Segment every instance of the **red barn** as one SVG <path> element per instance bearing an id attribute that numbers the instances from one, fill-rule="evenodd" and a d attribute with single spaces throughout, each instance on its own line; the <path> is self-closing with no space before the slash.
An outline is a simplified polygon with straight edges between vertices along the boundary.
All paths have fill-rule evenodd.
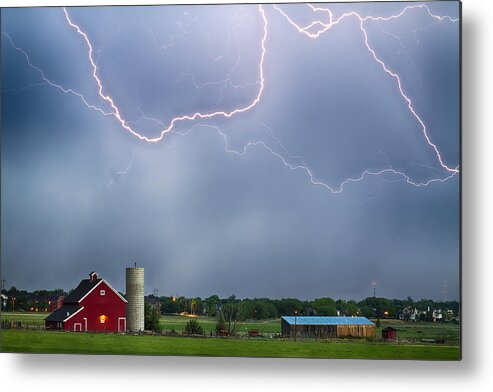
<path id="1" fill-rule="evenodd" d="M 127 301 L 105 280 L 99 277 L 95 272 L 91 272 L 88 279 L 83 279 L 77 287 L 64 299 L 63 306 L 45 318 L 45 323 L 46 329 L 51 329 L 81 332 L 124 332 L 126 329 L 126 307 Z"/>
<path id="2" fill-rule="evenodd" d="M 382 329 L 382 340 L 387 341 L 396 341 L 397 339 L 397 330 L 391 327 L 386 327 L 388 328 Z"/>

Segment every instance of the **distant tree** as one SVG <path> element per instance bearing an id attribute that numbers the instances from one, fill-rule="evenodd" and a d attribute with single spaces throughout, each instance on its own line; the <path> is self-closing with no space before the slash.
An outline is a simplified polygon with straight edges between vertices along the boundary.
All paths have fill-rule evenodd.
<path id="1" fill-rule="evenodd" d="M 176 298 L 175 299 L 177 309 L 177 313 L 185 312 L 189 312 L 190 310 L 190 299 L 189 299 L 185 297 L 181 296 Z"/>
<path id="2" fill-rule="evenodd" d="M 205 307 L 207 315 L 211 317 L 215 317 L 216 316 L 216 312 L 220 305 L 220 300 L 219 296 L 215 295 L 212 295 L 204 300 L 205 304 Z"/>
<path id="3" fill-rule="evenodd" d="M 289 298 L 285 298 L 278 300 L 274 300 L 273 303 L 276 309 L 277 313 L 277 317 L 285 316 L 294 314 L 297 311 L 299 315 L 304 314 L 309 305 L 309 304 L 303 302 L 297 299 Z"/>
<path id="4" fill-rule="evenodd" d="M 371 307 L 366 305 L 362 305 L 360 309 L 361 316 L 369 318 L 373 318 L 376 317 L 376 313 L 374 309 L 374 308 Z"/>
<path id="5" fill-rule="evenodd" d="M 398 309 L 393 302 L 385 298 L 376 297 L 369 297 L 357 303 L 362 310 L 363 316 L 368 317 L 374 317 L 383 318 L 389 315 L 396 315 Z M 370 312 L 367 310 L 369 309 L 373 310 Z M 369 316 L 364 314 L 370 314 Z M 365 309 L 363 312 L 363 308 Z"/>
<path id="6" fill-rule="evenodd" d="M 187 335 L 200 335 L 204 333 L 202 326 L 199 323 L 196 319 L 191 319 L 186 323 L 185 327 L 185 331 Z"/>
<path id="7" fill-rule="evenodd" d="M 336 302 L 331 298 L 326 297 L 324 298 L 318 298 L 311 302 L 311 307 L 315 310 L 317 315 L 324 316 L 335 316 L 337 313 Z"/>
<path id="8" fill-rule="evenodd" d="M 241 303 L 235 302 L 228 302 L 230 303 L 223 304 L 217 313 L 216 317 L 217 321 L 216 326 L 216 332 L 219 333 L 223 332 L 227 334 L 232 336 L 236 335 L 238 331 L 240 326 L 240 322 L 243 320 L 241 308 Z"/>
<path id="9" fill-rule="evenodd" d="M 197 315 L 203 315 L 204 313 L 204 303 L 201 298 L 197 297 L 191 299 L 191 313 Z"/>
<path id="10" fill-rule="evenodd" d="M 58 289 L 53 290 L 53 295 L 58 296 L 63 296 L 67 294 L 63 289 L 58 288 Z"/>
<path id="11" fill-rule="evenodd" d="M 10 296 L 16 295 L 20 292 L 19 291 L 15 286 L 11 286 L 9 290 L 7 290 L 7 294 Z"/>
<path id="12" fill-rule="evenodd" d="M 145 324 L 144 328 L 146 329 L 144 330 L 150 330 L 156 332 L 160 332 L 161 330 L 161 326 L 159 322 L 160 316 L 154 307 L 147 303 L 145 303 L 144 308 Z"/>
<path id="13" fill-rule="evenodd" d="M 161 304 L 161 313 L 163 314 L 178 313 L 180 310 L 180 304 L 175 297 L 162 297 L 160 298 Z"/>
<path id="14" fill-rule="evenodd" d="M 347 316 L 356 316 L 358 315 L 358 311 L 359 309 L 357 304 L 356 301 L 352 300 L 350 300 L 346 303 L 346 307 L 345 314 Z"/>
<path id="15" fill-rule="evenodd" d="M 336 301 L 336 308 L 340 315 L 343 316 L 357 316 L 359 308 L 356 302 L 357 301 L 351 300 L 348 301 L 340 299 Z"/>
<path id="16" fill-rule="evenodd" d="M 248 319 L 257 319 L 257 320 L 277 317 L 277 313 L 276 309 L 271 300 L 264 298 L 258 299 L 256 298 L 252 300 L 247 299 L 242 301 L 242 308 L 243 318 Z"/>

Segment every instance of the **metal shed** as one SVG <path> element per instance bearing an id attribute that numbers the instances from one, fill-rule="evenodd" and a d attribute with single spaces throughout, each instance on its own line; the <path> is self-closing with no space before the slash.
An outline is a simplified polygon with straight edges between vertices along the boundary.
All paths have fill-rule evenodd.
<path id="1" fill-rule="evenodd" d="M 395 328 L 389 327 L 385 327 L 387 328 L 382 329 L 382 340 L 389 341 L 396 341 L 397 339 L 397 331 Z"/>
<path id="2" fill-rule="evenodd" d="M 281 319 L 281 332 L 284 337 L 326 338 L 346 338 L 355 337 L 362 338 L 375 336 L 375 324 L 365 317 L 351 317 L 329 316 L 283 316 Z"/>

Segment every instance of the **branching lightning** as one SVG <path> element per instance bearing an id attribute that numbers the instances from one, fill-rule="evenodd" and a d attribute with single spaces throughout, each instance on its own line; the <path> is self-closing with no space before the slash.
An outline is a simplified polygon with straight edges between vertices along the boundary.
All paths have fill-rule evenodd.
<path id="1" fill-rule="evenodd" d="M 176 123 L 186 121 L 193 121 L 197 119 L 207 119 L 217 117 L 231 117 L 237 114 L 245 112 L 256 106 L 261 98 L 264 87 L 264 72 L 263 67 L 266 50 L 266 43 L 268 27 L 267 19 L 262 5 L 258 5 L 258 9 L 264 23 L 263 30 L 263 36 L 261 42 L 261 52 L 259 68 L 260 78 L 260 87 L 257 95 L 249 105 L 235 109 L 231 111 L 218 111 L 206 113 L 196 112 L 190 115 L 185 115 L 173 118 L 167 127 L 164 128 L 157 137 L 151 138 L 141 134 L 129 126 L 128 122 L 123 119 L 119 109 L 112 98 L 108 95 L 104 94 L 103 89 L 103 85 L 98 75 L 98 68 L 93 59 L 93 46 L 86 33 L 76 24 L 72 21 L 66 8 L 63 8 L 66 19 L 69 25 L 75 29 L 78 34 L 82 36 L 88 48 L 88 58 L 93 70 L 92 75 L 98 86 L 98 92 L 101 98 L 109 104 L 113 110 L 112 114 L 117 120 L 123 128 L 139 139 L 151 143 L 155 143 L 161 141 L 167 133 L 171 131 Z"/>
<path id="2" fill-rule="evenodd" d="M 24 56 L 29 67 L 33 69 L 38 72 L 42 79 L 44 84 L 46 83 L 62 92 L 66 94 L 70 94 L 74 95 L 80 99 L 84 104 L 88 108 L 95 110 L 106 116 L 112 115 L 108 112 L 94 105 L 90 104 L 82 94 L 70 88 L 65 88 L 59 84 L 56 83 L 47 78 L 43 70 L 36 66 L 32 64 L 30 58 L 26 52 L 21 48 L 15 45 L 10 36 L 2 31 L 2 35 L 7 38 L 7 39 L 15 50 L 19 52 Z M 26 88 L 34 86 L 34 84 L 21 88 L 16 91 L 21 91 L 26 89 Z"/>
<path id="3" fill-rule="evenodd" d="M 358 21 L 366 49 L 371 57 L 391 79 L 395 81 L 397 89 L 411 115 L 419 125 L 424 138 L 434 153 L 439 164 L 443 171 L 437 170 L 443 176 L 422 181 L 416 181 L 403 171 L 395 169 L 389 165 L 381 170 L 364 170 L 358 176 L 347 178 L 337 185 L 331 185 L 317 178 L 301 156 L 291 155 L 267 124 L 258 124 L 268 131 L 277 148 L 262 140 L 248 142 L 239 150 L 230 147 L 227 135 L 216 125 L 196 123 L 183 132 L 174 129 L 180 123 L 193 123 L 198 120 L 204 120 L 218 118 L 229 118 L 249 111 L 260 103 L 266 82 L 264 75 L 264 65 L 267 54 L 268 21 L 264 6 L 259 4 L 257 9 L 263 25 L 260 41 L 260 56 L 258 66 L 258 81 L 239 84 L 233 82 L 230 77 L 240 61 L 241 48 L 237 47 L 237 61 L 223 80 L 201 83 L 197 83 L 193 74 L 181 75 L 190 77 L 196 89 L 212 86 L 221 86 L 221 99 L 224 89 L 228 86 L 235 88 L 257 87 L 257 92 L 249 103 L 229 111 L 217 110 L 206 112 L 196 112 L 175 117 L 166 124 L 162 121 L 148 116 L 138 107 L 142 115 L 136 120 L 125 119 L 115 100 L 107 91 L 101 78 L 93 45 L 86 32 L 71 17 L 67 9 L 62 8 L 67 23 L 82 39 L 87 49 L 87 58 L 92 70 L 92 77 L 96 83 L 98 96 L 110 110 L 105 109 L 92 104 L 80 93 L 50 80 L 42 69 L 34 65 L 25 50 L 15 45 L 9 34 L 3 33 L 14 49 L 24 56 L 28 65 L 41 76 L 42 81 L 12 91 L 19 92 L 31 87 L 47 84 L 66 94 L 72 94 L 82 101 L 86 107 L 106 116 L 112 116 L 123 129 L 138 139 L 147 143 L 156 143 L 162 141 L 167 134 L 187 135 L 194 130 L 200 128 L 207 128 L 216 132 L 224 139 L 224 151 L 242 156 L 252 147 L 262 148 L 291 170 L 304 172 L 312 185 L 319 186 L 334 194 L 342 193 L 349 184 L 359 182 L 369 177 L 386 176 L 393 176 L 413 186 L 424 187 L 434 183 L 445 182 L 459 173 L 459 167 L 452 167 L 446 163 L 437 145 L 432 141 L 427 127 L 415 108 L 413 101 L 406 93 L 400 76 L 392 70 L 377 54 L 370 44 L 365 22 L 385 22 L 397 19 L 412 10 L 421 9 L 436 21 L 458 22 L 455 18 L 434 14 L 427 5 L 421 4 L 408 6 L 396 14 L 388 16 L 363 16 L 354 11 L 344 13 L 336 18 L 330 9 L 307 4 L 311 11 L 317 17 L 305 26 L 300 25 L 279 5 L 271 5 L 296 31 L 310 39 L 317 39 L 347 19 L 353 18 Z M 134 127 L 143 120 L 154 122 L 162 128 L 156 137 L 146 136 Z M 176 39 L 184 36 L 187 32 L 181 24 L 178 25 L 182 31 L 179 35 L 172 36 L 167 45 L 159 45 L 155 35 L 148 29 L 156 45 L 165 51 L 174 44 Z M 211 40 L 204 28 L 198 21 L 193 19 L 206 37 L 209 47 L 209 56 L 216 62 L 223 58 L 224 54 L 214 55 L 211 50 Z M 126 175 L 133 165 L 135 155 L 135 151 L 127 168 L 116 172 L 106 186 L 111 187 L 117 178 Z M 227 45 L 229 50 L 231 44 L 231 20 L 239 16 L 235 14 L 228 22 L 228 29 Z"/>
<path id="4" fill-rule="evenodd" d="M 437 146 L 430 139 L 426 125 L 417 113 L 413 103 L 409 96 L 404 91 L 400 76 L 391 70 L 377 55 L 374 50 L 370 45 L 367 31 L 364 25 L 365 21 L 387 21 L 399 18 L 410 10 L 418 8 L 425 9 L 431 17 L 440 20 L 458 21 L 458 19 L 454 19 L 448 16 L 441 16 L 433 14 L 426 5 L 415 5 L 405 7 L 400 13 L 386 17 L 362 16 L 354 11 L 342 14 L 340 17 L 334 20 L 332 12 L 327 8 L 319 8 L 309 4 L 309 7 L 314 11 L 320 11 L 328 13 L 329 21 L 325 23 L 319 20 L 317 20 L 304 27 L 300 26 L 294 21 L 281 8 L 276 5 L 272 5 L 293 26 L 301 33 L 312 39 L 317 38 L 322 34 L 328 31 L 348 17 L 354 17 L 359 20 L 360 28 L 363 34 L 366 47 L 369 52 L 375 61 L 381 66 L 384 71 L 396 81 L 398 89 L 410 112 L 420 125 L 423 134 L 427 142 L 433 149 L 441 166 L 449 172 L 455 173 L 459 172 L 458 167 L 454 168 L 450 167 L 445 163 Z M 311 34 L 310 30 L 318 24 L 322 27 L 316 32 Z"/>

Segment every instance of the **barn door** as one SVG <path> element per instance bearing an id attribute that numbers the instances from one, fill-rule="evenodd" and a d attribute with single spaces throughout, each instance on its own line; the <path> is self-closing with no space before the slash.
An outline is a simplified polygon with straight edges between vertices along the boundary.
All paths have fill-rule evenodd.
<path id="1" fill-rule="evenodd" d="M 77 332 L 81 332 L 82 330 L 82 324 L 80 323 L 74 323 L 74 331 Z"/>
<path id="2" fill-rule="evenodd" d="M 118 332 L 125 332 L 126 330 L 126 318 L 122 317 L 121 317 L 119 318 L 118 319 Z"/>

